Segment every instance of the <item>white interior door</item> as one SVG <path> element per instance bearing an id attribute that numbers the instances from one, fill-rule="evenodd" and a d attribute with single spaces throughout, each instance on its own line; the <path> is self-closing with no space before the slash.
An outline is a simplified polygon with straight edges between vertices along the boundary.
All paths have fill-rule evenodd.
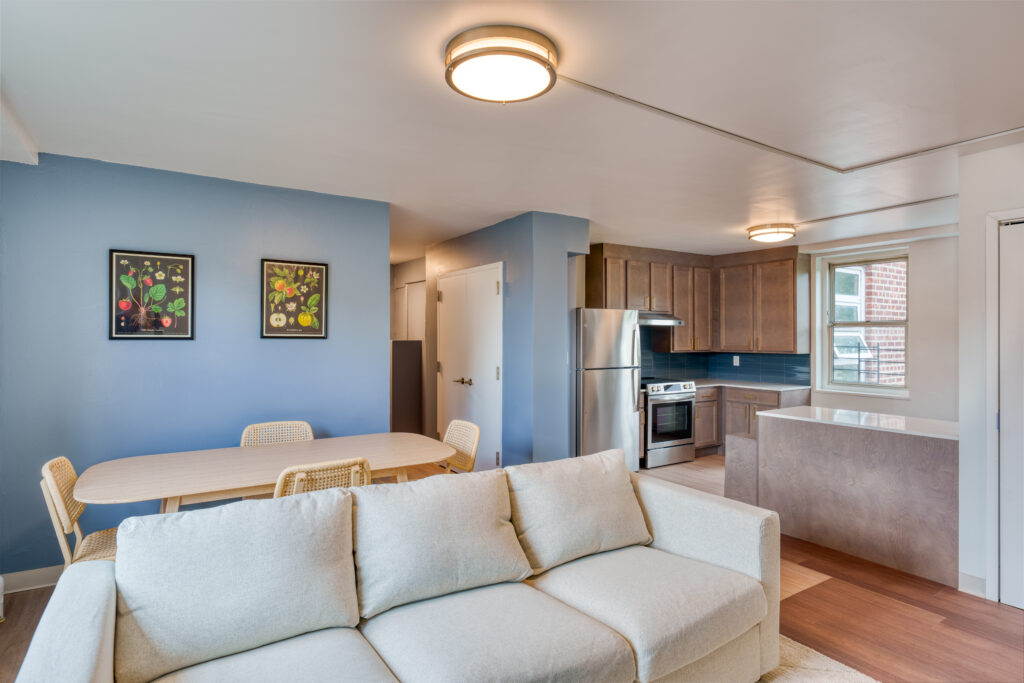
<path id="1" fill-rule="evenodd" d="M 438 278 L 438 360 L 440 364 L 437 375 L 438 433 L 442 435 L 451 419 L 465 419 L 479 425 L 481 433 L 475 469 L 480 470 L 493 468 L 501 465 L 502 374 L 503 263 L 496 263 L 446 274 Z"/>
<path id="2" fill-rule="evenodd" d="M 1024 290 L 1024 225 L 1000 225 L 999 251 L 1000 255 L 999 381 L 999 531 L 1000 601 L 1024 609 L 1024 299 L 1021 295 Z"/>

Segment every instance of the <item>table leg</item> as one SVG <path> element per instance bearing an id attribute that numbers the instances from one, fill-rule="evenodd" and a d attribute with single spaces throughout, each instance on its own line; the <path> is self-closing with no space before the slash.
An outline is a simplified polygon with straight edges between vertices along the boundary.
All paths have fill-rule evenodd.
<path id="1" fill-rule="evenodd" d="M 161 501 L 160 512 L 163 513 L 173 513 L 178 511 L 181 500 L 180 496 L 179 497 L 166 498 Z"/>
<path id="2" fill-rule="evenodd" d="M 402 468 L 397 471 L 396 478 L 397 482 L 408 482 L 408 477 L 407 472 L 405 468 Z"/>

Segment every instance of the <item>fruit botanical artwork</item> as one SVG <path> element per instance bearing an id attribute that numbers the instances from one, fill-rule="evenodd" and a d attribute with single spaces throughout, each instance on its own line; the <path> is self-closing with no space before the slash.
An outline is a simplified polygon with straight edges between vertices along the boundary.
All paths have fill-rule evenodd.
<path id="1" fill-rule="evenodd" d="M 261 263 L 262 337 L 305 338 L 327 338 L 327 264 L 284 261 L 263 259 Z"/>
<path id="2" fill-rule="evenodd" d="M 194 339 L 194 256 L 189 255 L 154 253 L 116 250 L 110 252 L 110 317 L 109 338 L 114 339 Z"/>

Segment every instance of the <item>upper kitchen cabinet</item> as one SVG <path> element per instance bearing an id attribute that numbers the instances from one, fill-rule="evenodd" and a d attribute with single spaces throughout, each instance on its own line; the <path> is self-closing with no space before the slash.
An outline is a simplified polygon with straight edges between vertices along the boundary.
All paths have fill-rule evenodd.
<path id="1" fill-rule="evenodd" d="M 772 353 L 808 353 L 810 344 L 809 323 L 809 256 L 799 254 L 795 246 L 715 257 L 718 274 L 718 304 L 718 350 Z"/>
<path id="2" fill-rule="evenodd" d="M 610 244 L 593 244 L 586 261 L 586 303 L 587 307 L 623 308 L 649 311 L 671 315 L 674 311 L 674 267 L 682 265 L 691 267 L 697 265 L 707 268 L 710 274 L 711 257 L 678 252 Z M 691 323 L 689 319 L 683 318 L 688 329 Z"/>
<path id="3" fill-rule="evenodd" d="M 707 351 L 712 350 L 712 305 L 711 268 L 688 266 L 673 266 L 672 271 L 673 294 L 672 298 L 673 306 L 672 314 L 685 322 L 685 326 L 672 329 L 672 343 L 671 348 L 672 352 Z"/>

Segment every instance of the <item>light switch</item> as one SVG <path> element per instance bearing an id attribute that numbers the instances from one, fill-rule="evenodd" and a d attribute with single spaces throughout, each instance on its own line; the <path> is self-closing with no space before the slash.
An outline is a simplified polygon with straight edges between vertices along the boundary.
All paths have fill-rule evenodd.
<path id="1" fill-rule="evenodd" d="M 734 355 L 733 358 L 733 366 L 737 367 L 740 366 L 740 356 L 738 355 Z"/>

